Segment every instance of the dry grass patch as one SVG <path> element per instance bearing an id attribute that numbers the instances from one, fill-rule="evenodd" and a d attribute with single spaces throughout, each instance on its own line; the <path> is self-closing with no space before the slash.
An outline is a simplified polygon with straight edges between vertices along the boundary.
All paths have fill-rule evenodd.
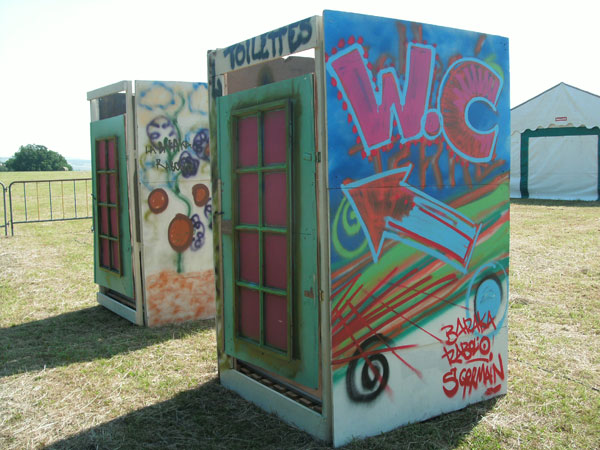
<path id="1" fill-rule="evenodd" d="M 511 204 L 511 287 L 509 327 L 510 376 L 508 402 L 514 402 L 525 416 L 521 422 L 524 431 L 520 443 L 532 448 L 600 448 L 600 257 L 600 205 L 596 203 L 581 203 L 521 201 Z"/>
<path id="2" fill-rule="evenodd" d="M 92 270 L 92 247 L 91 220 L 17 227 L 17 237 L 0 240 L 0 257 L 4 268 L 0 273 L 0 448 L 101 449 L 191 448 L 214 449 L 317 449 L 330 447 L 262 411 L 218 385 L 214 321 L 204 321 L 152 329 L 136 327 L 96 304 Z M 346 446 L 350 449 L 520 449 L 600 448 L 600 205 L 523 201 L 511 205 L 511 291 L 509 311 L 509 390 L 508 395 Z"/>

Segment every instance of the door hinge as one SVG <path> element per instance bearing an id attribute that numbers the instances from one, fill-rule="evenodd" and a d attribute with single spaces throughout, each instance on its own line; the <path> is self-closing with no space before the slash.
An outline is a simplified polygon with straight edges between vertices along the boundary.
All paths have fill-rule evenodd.
<path id="1" fill-rule="evenodd" d="M 321 162 L 321 152 L 316 152 L 316 162 L 319 163 Z"/>

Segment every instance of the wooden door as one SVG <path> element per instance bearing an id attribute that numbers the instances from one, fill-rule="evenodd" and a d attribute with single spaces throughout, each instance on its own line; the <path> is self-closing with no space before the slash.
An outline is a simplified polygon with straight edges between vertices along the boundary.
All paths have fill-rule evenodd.
<path id="1" fill-rule="evenodd" d="M 314 130 L 313 85 L 312 74 L 232 94 L 218 99 L 219 131 L 219 173 L 222 191 L 222 219 L 221 234 L 223 254 L 225 349 L 227 354 L 314 389 L 319 386 L 319 316 L 315 168 L 316 159 Z"/>
<path id="2" fill-rule="evenodd" d="M 96 283 L 117 294 L 118 299 L 135 310 L 133 277 L 132 270 L 132 250 L 130 230 L 128 186 L 125 151 L 125 116 L 121 115 L 90 123 L 91 129 L 94 219 L 94 278 Z"/>

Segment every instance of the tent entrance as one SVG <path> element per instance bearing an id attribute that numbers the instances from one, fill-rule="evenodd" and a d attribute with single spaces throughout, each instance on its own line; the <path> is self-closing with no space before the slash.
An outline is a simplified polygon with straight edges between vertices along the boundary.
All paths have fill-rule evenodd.
<path id="1" fill-rule="evenodd" d="M 550 198 L 564 200 L 593 200 L 600 199 L 600 128 L 596 127 L 590 129 L 583 127 L 560 127 L 535 130 L 527 130 L 521 134 L 521 170 L 520 189 L 522 198 Z"/>

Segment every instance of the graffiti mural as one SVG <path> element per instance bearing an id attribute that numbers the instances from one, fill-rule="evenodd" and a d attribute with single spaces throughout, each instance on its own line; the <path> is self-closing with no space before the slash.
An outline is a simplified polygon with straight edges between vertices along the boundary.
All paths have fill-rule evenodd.
<path id="1" fill-rule="evenodd" d="M 398 169 L 384 172 L 353 183 L 342 184 L 341 188 L 351 204 L 356 215 L 360 222 L 372 253 L 373 259 L 376 263 L 381 252 L 384 239 L 388 238 L 397 240 L 436 256 L 450 264 L 455 264 L 458 269 L 465 272 L 480 228 L 463 215 L 433 198 L 413 188 L 405 182 L 412 168 L 411 164 Z"/>
<path id="2" fill-rule="evenodd" d="M 149 326 L 214 316 L 214 281 L 212 257 L 212 199 L 210 189 L 210 151 L 208 127 L 208 96 L 206 83 L 149 82 L 137 81 L 136 86 L 139 189 L 142 212 L 141 230 L 143 237 L 143 267 L 147 298 L 147 318 Z"/>
<path id="3" fill-rule="evenodd" d="M 508 175 L 509 167 L 509 105 L 508 44 L 505 38 L 397 20 L 326 11 L 324 15 L 327 86 L 328 167 L 331 228 L 331 322 L 334 416 L 337 442 L 382 431 L 506 392 L 509 223 Z"/>

